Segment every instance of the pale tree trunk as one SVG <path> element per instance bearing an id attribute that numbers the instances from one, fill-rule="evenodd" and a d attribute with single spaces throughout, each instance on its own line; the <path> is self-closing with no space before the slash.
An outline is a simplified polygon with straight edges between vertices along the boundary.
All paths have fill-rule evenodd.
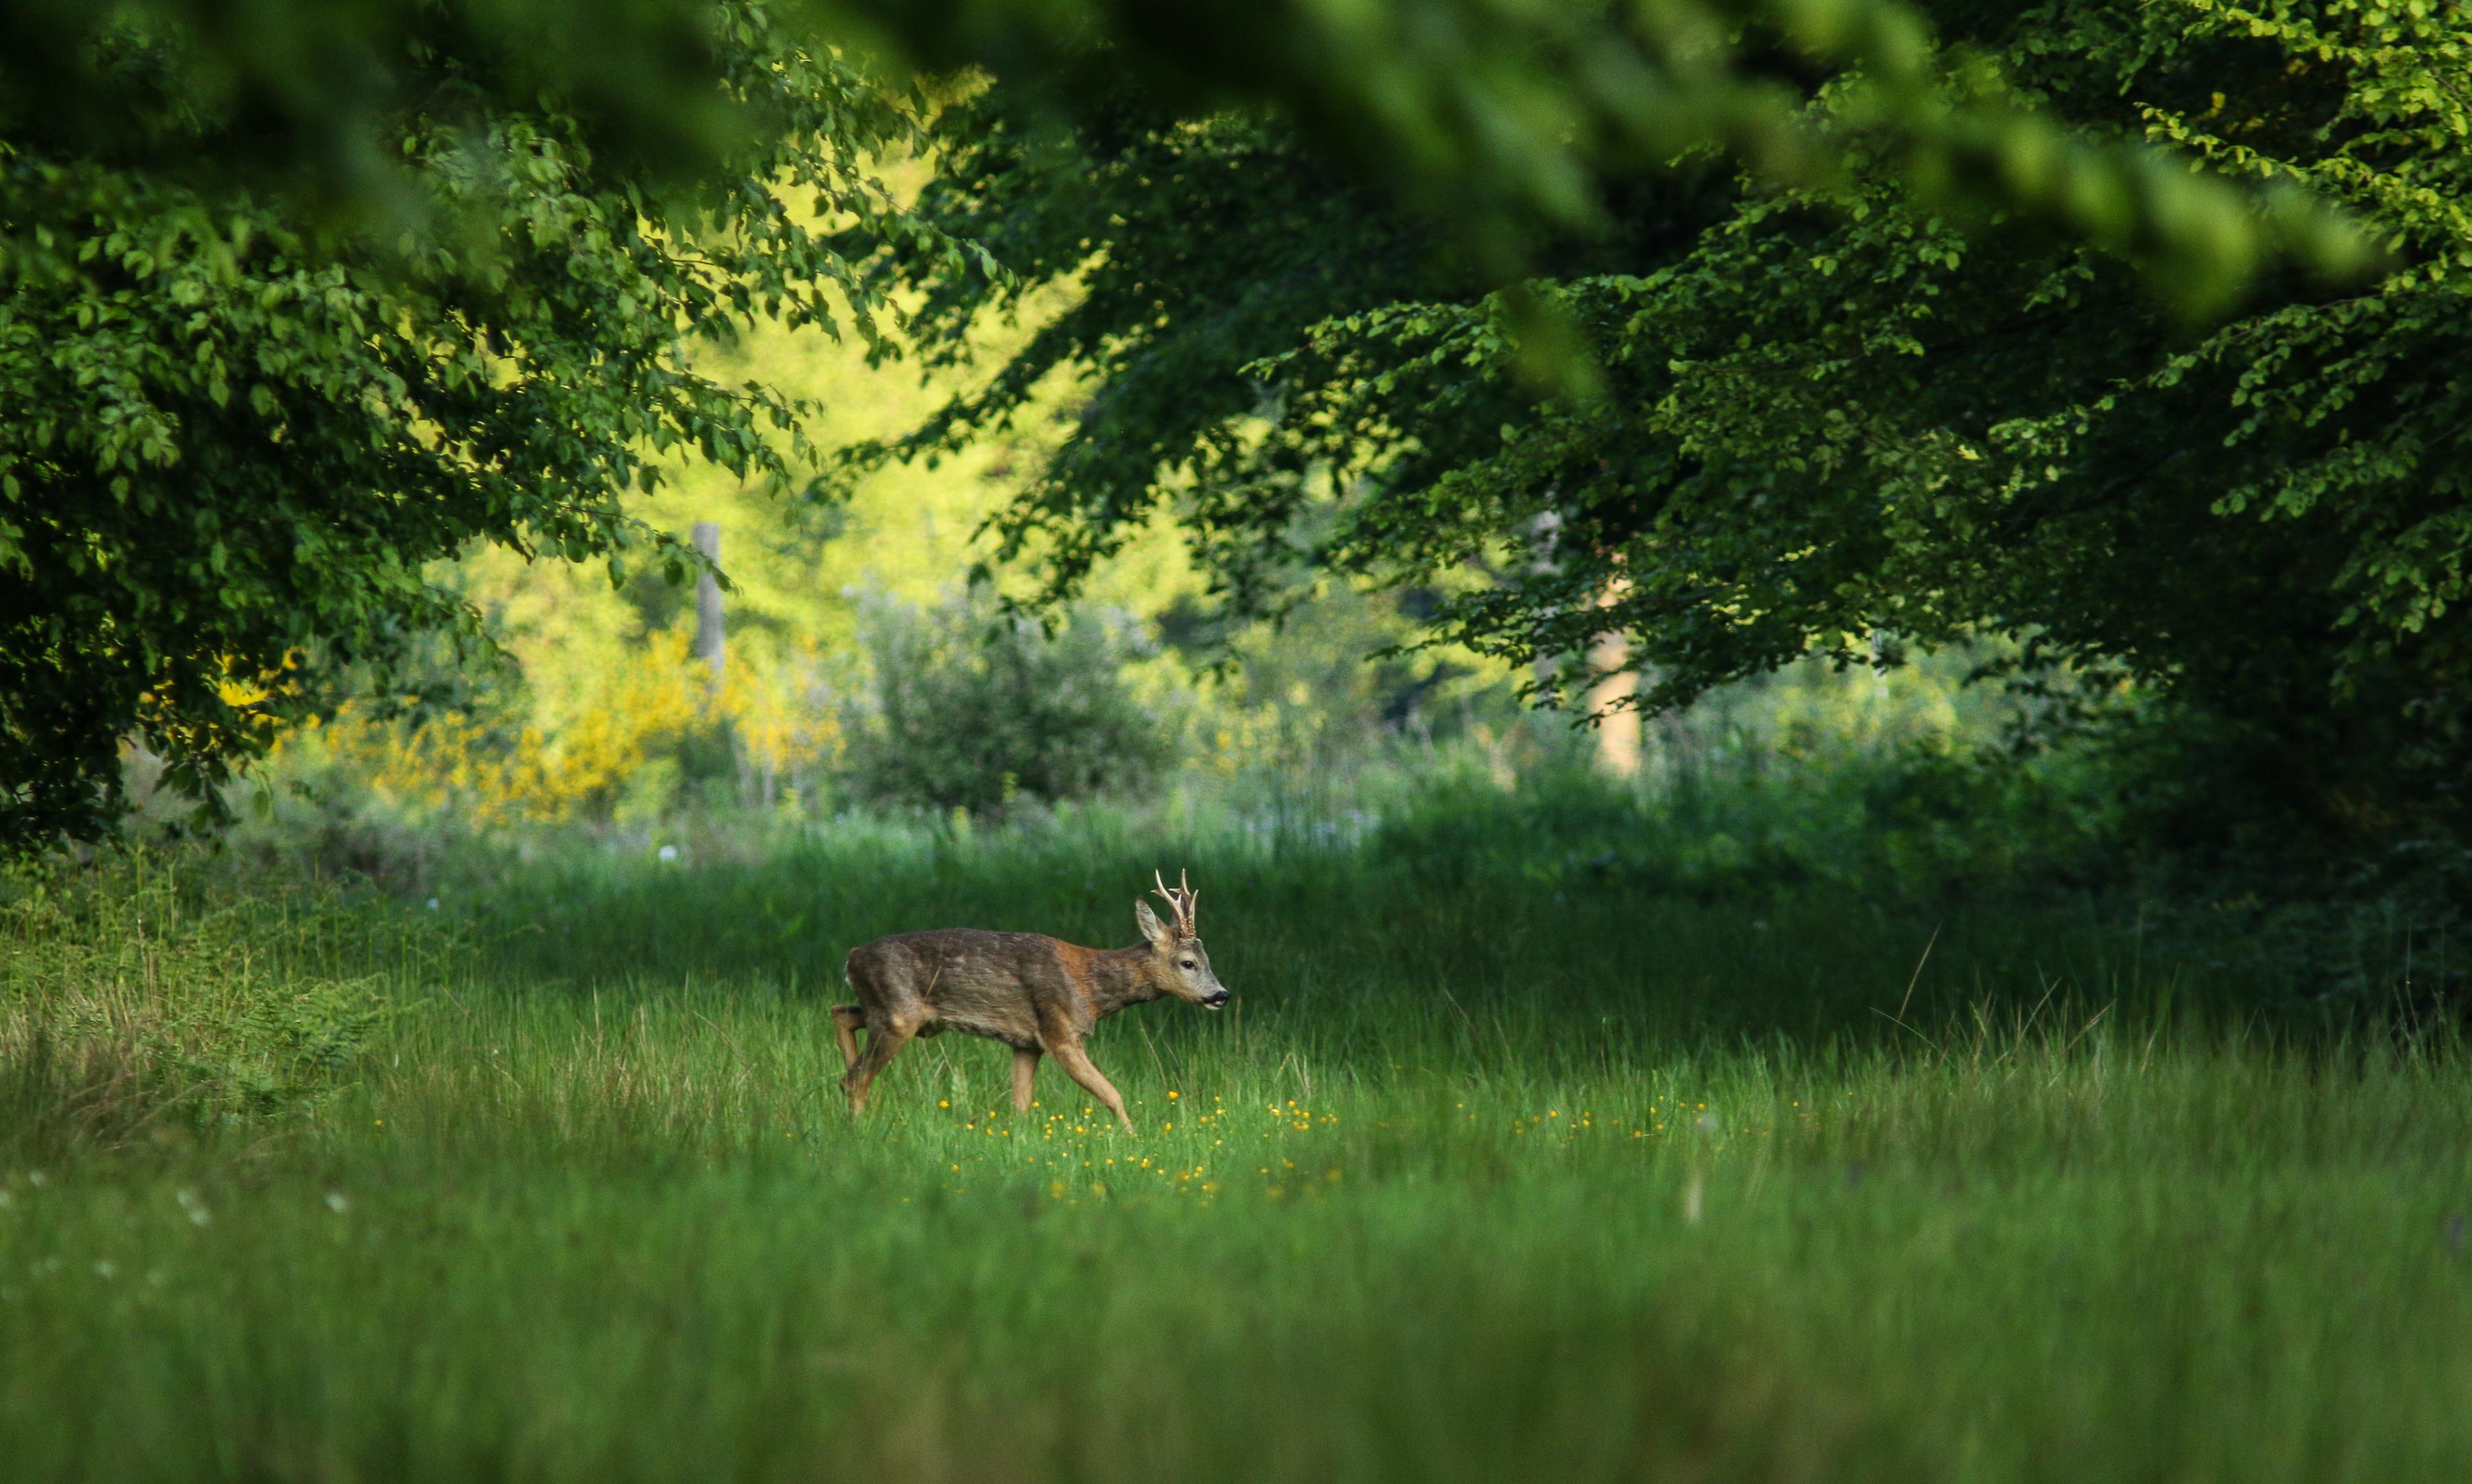
<path id="1" fill-rule="evenodd" d="M 1627 635 L 1618 630 L 1600 634 L 1589 647 L 1588 659 L 1592 670 L 1605 677 L 1591 688 L 1586 699 L 1588 709 L 1601 718 L 1597 725 L 1596 761 L 1604 772 L 1621 778 L 1636 778 L 1641 766 L 1643 738 L 1640 713 L 1628 704 L 1638 690 L 1639 676 L 1628 664 L 1630 649 Z M 1599 594 L 1598 607 L 1608 610 L 1620 601 L 1628 583 L 1618 576 Z"/>
<path id="2" fill-rule="evenodd" d="M 1540 575 L 1552 574 L 1557 564 L 1556 552 L 1561 521 L 1557 512 L 1546 511 L 1536 515 L 1530 523 L 1530 533 L 1534 541 L 1536 555 L 1530 564 L 1531 572 Z M 1552 682 L 1557 666 L 1555 657 L 1539 652 L 1532 661 L 1533 679 L 1541 689 Z"/>
<path id="3" fill-rule="evenodd" d="M 1596 758 L 1600 767 L 1615 777 L 1628 778 L 1638 775 L 1642 758 L 1642 729 L 1640 713 L 1628 706 L 1628 699 L 1637 693 L 1637 672 L 1625 667 L 1630 651 L 1627 638 L 1617 632 L 1599 635 L 1589 652 L 1591 667 L 1601 672 L 1613 671 L 1589 690 L 1587 706 L 1602 718 L 1597 724 Z"/>
<path id="4" fill-rule="evenodd" d="M 723 678 L 725 662 L 725 643 L 723 594 L 713 574 L 708 570 L 699 574 L 696 586 L 697 619 L 692 654 L 707 665 L 716 683 Z M 719 562 L 721 533 L 716 522 L 699 521 L 692 528 L 692 544 L 709 562 Z"/>
<path id="5" fill-rule="evenodd" d="M 720 714 L 721 689 L 725 670 L 726 653 L 724 596 L 714 573 L 708 570 L 699 573 L 696 587 L 697 622 L 690 654 L 709 668 L 708 695 L 716 709 L 715 724 L 732 757 L 738 798 L 744 802 L 748 795 L 749 765 L 725 714 Z M 691 541 L 709 563 L 719 563 L 722 535 L 717 522 L 700 521 L 692 525 Z M 767 777 L 765 789 L 769 803 L 770 780 Z"/>
<path id="6" fill-rule="evenodd" d="M 1616 631 L 1600 634 L 1590 644 L 1586 657 L 1591 669 L 1606 677 L 1589 688 L 1582 700 L 1583 711 L 1603 718 L 1596 725 L 1596 758 L 1599 766 L 1614 776 L 1626 778 L 1636 777 L 1642 763 L 1643 732 L 1640 715 L 1627 704 L 1638 689 L 1638 675 L 1628 667 L 1629 648 L 1627 636 Z M 1529 528 L 1537 551 L 1530 570 L 1540 573 L 1551 572 L 1557 564 L 1555 550 L 1561 524 L 1558 514 L 1549 511 L 1536 515 Z M 1551 680 L 1557 664 L 1551 656 L 1538 655 L 1533 668 L 1540 685 Z M 1606 608 L 1618 601 L 1627 584 L 1618 577 L 1598 596 L 1598 607 Z"/>

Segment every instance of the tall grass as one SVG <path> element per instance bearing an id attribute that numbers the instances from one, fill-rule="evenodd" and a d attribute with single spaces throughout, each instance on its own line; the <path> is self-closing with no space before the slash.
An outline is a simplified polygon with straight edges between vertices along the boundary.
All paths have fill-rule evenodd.
<path id="1" fill-rule="evenodd" d="M 250 893 L 204 892 L 200 874 L 159 856 L 111 856 L 86 872 L 21 865 L 0 876 L 0 1146 L 86 1148 L 123 1143 L 163 1123 L 237 1122 L 248 1115 L 303 1107 L 337 1085 L 390 1005 L 384 982 L 434 961 L 447 942 L 367 902 L 348 905 L 336 887 L 285 878 L 262 879 Z"/>
<path id="2" fill-rule="evenodd" d="M 1502 824 L 1452 867 L 1433 831 L 1276 829 L 1090 812 L 1040 828 L 979 834 L 849 822 L 768 850 L 447 857 L 429 908 L 340 898 L 250 921 L 259 985 L 356 984 L 389 1010 L 317 1094 L 231 1117 L 175 1108 L 127 1138 L 16 1139 L 0 1175 L 0 1457 L 21 1478 L 170 1479 L 2456 1479 L 2472 1448 L 2472 1080 L 2447 1029 L 2261 1001 L 2214 944 L 2080 902 L 1960 904 L 1827 888 L 1703 898 Z M 1213 958 L 1240 1004 L 1216 1017 L 1168 1003 L 1129 1011 L 1092 1041 L 1142 1130 L 1118 1136 L 1051 1069 L 1030 1116 L 1009 1113 L 1003 1048 L 948 1036 L 903 1051 L 864 1120 L 846 1113 L 828 1018 L 847 947 L 890 929 L 966 922 L 1121 943 L 1152 865 L 1192 869 Z M 197 910 L 232 910 L 242 879 L 189 886 Z M 215 965 L 184 959 L 194 993 L 213 990 Z"/>

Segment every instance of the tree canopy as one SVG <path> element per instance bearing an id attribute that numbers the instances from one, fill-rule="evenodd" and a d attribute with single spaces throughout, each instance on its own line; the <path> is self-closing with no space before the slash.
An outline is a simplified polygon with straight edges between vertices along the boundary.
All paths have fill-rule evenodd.
<path id="1" fill-rule="evenodd" d="M 759 316 L 827 324 L 844 312 L 868 333 L 875 302 L 829 234 L 876 244 L 910 230 L 868 175 L 869 158 L 908 138 L 915 112 L 840 59 L 770 27 L 754 6 L 727 6 L 704 37 L 730 99 L 772 121 L 709 171 L 658 183 L 607 149 L 593 117 L 550 100 L 517 108 L 486 55 L 410 38 L 389 59 L 404 107 L 388 117 L 391 180 L 417 194 L 417 225 L 388 234 L 236 178 L 202 175 L 184 163 L 251 127 L 251 113 L 178 31 L 135 24 L 93 36 L 83 61 L 121 91 L 119 151 L 76 138 L 20 107 L 0 120 L 0 844 L 102 831 L 119 802 L 121 739 L 133 734 L 166 760 L 172 779 L 202 795 L 264 744 L 276 722 L 323 699 L 298 667 L 385 666 L 424 632 L 473 630 L 473 616 L 423 570 L 476 539 L 568 559 L 682 567 L 694 559 L 668 535 L 630 521 L 618 496 L 660 479 L 664 456 L 687 449 L 757 482 L 791 483 L 807 458 L 798 404 L 759 384 L 727 385 L 697 371 L 696 347 L 730 339 Z"/>
<path id="2" fill-rule="evenodd" d="M 1506 656 L 1557 660 L 1565 693 L 1581 683 L 1591 636 L 1626 633 L 1655 708 L 1818 649 L 1846 662 L 1893 663 L 1901 646 L 2012 634 L 2025 670 L 2134 678 L 2206 722 L 2214 804 L 2336 838 L 2401 831 L 2463 808 L 2467 479 L 2472 479 L 2472 22 L 2455 8 L 2179 1 L 2169 6 L 1932 7 L 1951 76 L 1980 65 L 2087 138 L 2165 143 L 2230 177 L 2299 184 L 2355 214 L 2391 257 L 2379 275 L 2347 285 L 2280 270 L 2233 316 L 2196 322 L 2154 294 L 2127 254 L 2004 214 L 1963 221 L 1913 192 L 1911 157 L 1841 77 L 1803 89 L 1795 122 L 1844 164 L 1837 179 L 1795 186 L 1702 151 L 1676 180 L 1608 181 L 1604 230 L 1554 237 L 1515 296 L 1427 251 L 1443 227 L 1332 173 L 1293 129 L 1242 111 L 1197 113 L 1121 88 L 1060 140 L 1031 98 L 1001 84 L 942 121 L 945 169 L 920 204 L 928 222 L 980 242 L 1020 276 L 994 282 L 895 252 L 887 268 L 929 292 L 919 330 L 948 351 L 970 323 L 1049 282 L 1077 285 L 1073 303 L 976 395 L 956 400 L 896 450 L 920 456 L 1007 419 L 1053 366 L 1095 367 L 1101 384 L 1043 480 L 1003 520 L 1016 549 L 1045 552 L 1058 591 L 1160 505 L 1177 510 L 1238 603 L 1272 601 L 1292 562 L 1315 560 L 1406 583 L 1474 563 L 1491 580 L 1441 607 L 1435 632 Z M 1597 367 L 1595 385 L 1540 398 L 1523 370 L 1522 299 L 1555 305 Z"/>
<path id="3" fill-rule="evenodd" d="M 1079 307 L 906 447 L 920 453 L 1022 411 L 1037 369 L 1068 361 L 1107 374 L 1078 433 L 1009 527 L 1052 551 L 1060 588 L 1161 500 L 1176 498 L 1232 592 L 1258 597 L 1295 551 L 1399 578 L 1479 561 L 1504 578 L 1442 610 L 1438 630 L 1509 654 L 1557 653 L 1609 621 L 1646 640 L 1658 706 L 1830 636 L 1884 629 L 1922 641 L 1986 624 L 2191 685 L 2185 624 L 2131 601 L 2154 589 L 2102 521 L 2172 519 L 2210 539 L 2224 520 L 2328 568 L 2306 591 L 2338 608 L 2318 680 L 2362 691 L 2435 659 L 2456 561 L 2436 506 L 2354 506 L 2451 451 L 2447 395 L 2410 395 L 2372 454 L 2364 441 L 2454 291 L 2461 21 L 2362 7 L 2008 10 L 1865 0 L 1507 6 L 1482 0 L 881 3 L 866 0 L 34 1 L 0 20 L 0 841 L 102 830 L 115 808 L 120 739 L 135 733 L 202 793 L 316 693 L 294 665 L 386 664 L 416 634 L 471 620 L 421 569 L 476 539 L 578 559 L 691 561 L 617 502 L 686 449 L 755 481 L 787 485 L 808 457 L 794 401 L 700 373 L 693 350 L 767 317 L 824 323 L 846 301 L 862 333 L 896 285 L 924 289 L 931 340 L 1040 282 L 1086 283 Z M 909 64 L 987 70 L 949 90 L 924 214 L 895 211 L 866 171 L 913 140 L 928 103 L 877 81 Z M 2227 406 L 2234 453 L 2171 461 L 2140 442 Z M 2347 281 L 2380 246 L 2404 265 L 2369 294 Z M 2099 566 L 2050 603 L 2047 567 Z M 2371 243 L 2318 203 L 2331 198 L 2379 228 Z M 2275 589 L 2261 605 L 2319 635 Z"/>
<path id="4" fill-rule="evenodd" d="M 1083 100 L 1130 88 L 1188 111 L 1226 106 L 1272 108 L 1314 146 L 1406 206 L 1450 222 L 1449 235 L 1491 274 L 1518 265 L 1535 227 L 1586 227 L 1608 220 L 1604 181 L 1711 148 L 1771 183 L 1816 186 L 1883 158 L 1911 192 L 1944 205 L 2007 209 L 2145 261 L 2185 298 L 2211 300 L 2236 292 L 2260 266 L 2286 258 L 2337 269 L 2359 259 L 2361 244 L 2300 192 L 2270 192 L 2265 212 L 2167 155 L 2077 132 L 2006 78 L 1995 54 L 1944 48 L 1923 12 L 1902 0 L 1633 0 L 1630 4 L 1508 5 L 1486 0 L 1193 0 L 1170 8 L 1126 0 L 994 0 L 925 5 L 870 0 L 30 0 L 0 20 L 0 89 L 61 146 L 304 185 L 362 214 L 417 213 L 419 190 L 393 168 L 395 119 L 431 106 L 441 70 L 466 92 L 522 108 L 546 92 L 592 124 L 605 155 L 647 170 L 711 170 L 783 123 L 772 97 L 728 85 L 733 48 L 714 17 L 736 12 L 813 46 L 855 47 L 891 67 L 980 68 L 1040 95 L 1058 119 L 1082 117 Z M 149 84 L 108 60 L 132 31 L 177 49 L 183 95 L 234 127 L 171 139 L 144 123 Z M 1826 78 L 1839 122 L 1859 126 L 1859 149 L 1842 129 L 1815 127 L 1806 100 Z"/>

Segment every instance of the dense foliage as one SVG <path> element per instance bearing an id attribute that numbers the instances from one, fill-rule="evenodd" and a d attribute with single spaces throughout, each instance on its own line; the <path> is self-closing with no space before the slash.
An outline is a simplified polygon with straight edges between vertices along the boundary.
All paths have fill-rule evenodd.
<path id="1" fill-rule="evenodd" d="M 842 256 L 891 245 L 908 266 L 984 280 L 985 265 L 945 236 L 909 233 L 863 172 L 912 125 L 837 49 L 856 38 L 928 64 L 990 66 L 1025 109 L 1014 152 L 1069 125 L 1097 139 L 1291 157 L 1300 137 L 1322 164 L 1290 162 L 1283 258 L 1355 246 L 1358 259 L 1214 311 L 1250 320 L 1198 399 L 1217 410 L 1230 367 L 1338 309 L 1403 301 L 1460 302 L 1554 256 L 1554 232 L 1633 231 L 1631 172 L 1711 151 L 1772 189 L 1839 194 L 1877 180 L 1897 203 L 2001 209 L 2121 254 L 2195 303 L 2218 301 L 2269 262 L 2340 266 L 2358 245 L 2294 191 L 2245 216 L 2238 193 L 2131 142 L 2075 131 L 1981 63 L 1938 52 L 1907 7 L 1888 0 L 1510 8 L 1441 0 L 1153 8 L 1105 1 L 957 8 L 717 0 L 350 0 L 346 3 L 37 0 L 0 18 L 0 841 L 17 845 L 107 826 L 126 739 L 163 754 L 173 783 L 204 794 L 342 667 L 389 665 L 410 635 L 470 618 L 421 568 L 477 539 L 559 556 L 679 562 L 681 552 L 628 520 L 617 497 L 687 451 L 761 485 L 790 480 L 803 455 L 794 399 L 700 373 L 689 351 L 767 317 L 806 323 L 846 298 L 865 331 L 874 299 Z M 1568 343 L 1591 303 L 1514 291 L 1492 302 L 1529 377 L 1582 388 Z M 1184 110 L 1269 104 L 1285 124 L 1159 132 L 1163 98 Z M 1113 390 L 1100 437 L 1143 449 L 1164 409 L 1124 405 Z M 1235 176 L 1220 203 L 1245 218 L 1224 245 L 1263 239 L 1254 184 Z M 1698 189 L 1656 192 L 1652 214 L 1687 217 Z M 1418 225 L 1349 230 L 1362 214 Z M 1275 496 L 1235 523 L 1275 520 Z"/>
<path id="2" fill-rule="evenodd" d="M 1502 5 L 1481 0 L 1195 0 L 1168 8 L 1133 0 L 991 0 L 964 6 L 862 0 L 772 0 L 750 8 L 809 41 L 869 46 L 933 69 L 983 68 L 1039 88 L 1062 116 L 1120 84 L 1190 107 L 1268 103 L 1395 200 L 1449 220 L 1455 243 L 1494 271 L 1523 259 L 1533 226 L 1602 223 L 1601 177 L 1699 148 L 1720 149 L 1765 180 L 1806 184 L 1837 177 L 1858 152 L 1884 156 L 1919 195 L 1948 203 L 1994 203 L 2141 257 L 2193 294 L 2223 294 L 2272 254 L 2327 263 L 2354 255 L 2356 243 L 2294 193 L 2266 221 L 2240 221 L 2231 191 L 2175 171 L 2164 157 L 2071 133 L 1981 65 L 1943 79 L 1928 31 L 1904 0 L 1652 0 L 1622 5 Z M 29 0 L 0 19 L 0 92 L 25 99 L 83 145 L 314 182 L 349 209 L 384 207 L 403 187 L 392 175 L 390 111 L 425 97 L 429 80 L 404 55 L 487 59 L 457 81 L 522 107 L 545 87 L 597 117 L 611 143 L 644 165 L 714 164 L 769 119 L 710 84 L 729 71 L 705 34 L 715 0 Z M 169 150 L 131 125 L 126 98 L 90 66 L 95 39 L 132 22 L 181 38 L 206 94 L 250 127 Z M 1862 152 L 1801 114 L 1799 91 L 1812 76 L 1844 69 L 1840 100 L 1869 135 Z"/>
<path id="3" fill-rule="evenodd" d="M 17 844 L 105 828 L 115 808 L 118 751 L 135 737 L 208 793 L 273 723 L 315 704 L 334 670 L 385 668 L 408 637 L 471 615 L 422 565 L 478 539 L 570 558 L 682 555 L 624 514 L 619 493 L 692 453 L 760 485 L 791 480 L 803 457 L 796 399 L 698 371 L 690 351 L 769 316 L 796 324 L 846 297 L 865 331 L 879 284 L 853 275 L 847 258 L 889 247 L 931 289 L 940 329 L 1010 291 L 949 235 L 911 228 L 864 178 L 913 117 L 842 58 L 852 37 L 933 65 L 979 64 L 1004 81 L 955 122 L 938 220 L 987 234 L 1046 283 L 1108 267 L 1066 323 L 1036 337 L 1016 371 L 1064 362 L 1116 373 L 1012 533 L 1055 538 L 1060 573 L 1078 577 L 1188 467 L 1211 555 L 1240 592 L 1259 596 L 1281 576 L 1262 559 L 1299 534 L 1342 561 L 1424 576 L 1552 530 L 1510 586 L 1446 585 L 1441 629 L 1500 651 L 1564 650 L 1598 600 L 1635 624 L 1687 612 L 1681 654 L 1660 654 L 1662 704 L 1881 608 L 1838 574 L 1794 602 L 1743 601 L 1783 562 L 1811 590 L 1821 568 L 1798 513 L 1791 530 L 1727 518 L 1705 555 L 1659 577 L 1605 490 L 1666 482 L 1710 510 L 1817 463 L 1859 483 L 1858 466 L 1903 468 L 1944 503 L 1933 459 L 1976 455 L 1988 427 L 2039 426 L 2125 377 L 2173 375 L 2195 387 L 2213 364 L 2177 327 L 2269 270 L 2289 297 L 2331 292 L 2292 267 L 2357 262 L 2357 239 L 2311 204 L 2303 181 L 2391 223 L 2452 199 L 2389 170 L 2402 130 L 2442 135 L 2452 20 L 2373 20 L 2337 8 L 2337 36 L 2226 12 L 2189 31 L 2056 7 L 2021 21 L 1953 9 L 1943 46 L 1891 0 L 1495 8 L 1456 2 L 887 7 L 754 0 L 504 1 L 20 6 L 0 21 L 0 838 Z M 1990 422 L 1927 413 L 1866 362 L 1937 345 L 1915 318 L 1967 323 L 1985 305 L 2023 304 L 2021 323 L 1985 332 L 2012 340 L 2061 300 L 2109 328 Z M 1926 640 L 1982 618 L 1995 577 L 1921 601 L 1909 572 L 1874 572 Z M 948 445 L 1032 405 L 1028 373 L 940 419 L 914 446 Z M 2134 136 L 2186 137 L 2244 170 L 2264 160 L 2259 195 L 2192 173 Z M 1778 429 L 1825 404 L 1866 432 L 1802 448 Z M 1805 366 L 1763 344 L 1818 326 L 1841 342 Z M 1298 527 L 1315 490 L 1335 483 L 1375 497 Z M 2010 603 L 1996 617 L 2049 628 L 2068 655 L 2104 647 Z M 1880 397 L 1886 431 L 1841 405 L 1830 376 Z M 1961 238 L 1935 211 L 1991 215 L 1989 236 Z M 1812 372 L 1802 395 L 1721 389 Z M 2377 619 L 2434 615 L 2393 592 L 2368 605 Z M 1262 357 L 1289 357 L 1267 388 L 1236 373 Z M 2380 80 L 2338 59 L 2355 30 Z M 1943 301 L 1941 280 L 2001 280 Z"/>
<path id="4" fill-rule="evenodd" d="M 1965 225 L 1916 202 L 1903 161 L 1842 77 L 1804 89 L 1801 125 L 1836 140 L 1849 171 L 1821 187 L 1788 188 L 1705 157 L 1678 185 L 1649 180 L 1612 194 L 1607 230 L 1560 242 L 1525 294 L 1559 306 L 1596 356 L 1592 389 L 1539 400 L 1524 373 L 1517 297 L 1434 267 L 1418 219 L 1334 186 L 1285 128 L 1222 112 L 1200 117 L 1127 96 L 1059 145 L 1015 90 L 998 88 L 945 120 L 950 167 L 921 205 L 936 224 L 975 236 L 1022 277 L 990 284 L 916 258 L 896 265 L 932 291 L 923 322 L 948 350 L 976 320 L 1050 282 L 1083 290 L 986 388 L 926 423 L 902 451 L 930 452 L 1007 420 L 1053 367 L 1095 367 L 1105 380 L 1041 483 L 1005 519 L 1016 544 L 1053 552 L 1059 591 L 1131 527 L 1171 502 L 1238 599 L 1268 600 L 1300 556 L 1411 582 L 1476 564 L 1493 579 L 1442 604 L 1433 631 L 1516 658 L 1560 658 L 1559 688 L 1576 689 L 1593 634 L 1625 631 L 1655 708 L 1812 651 L 1870 664 L 1987 630 L 2019 637 L 2027 675 L 2133 679 L 2175 707 L 2175 726 L 2134 735 L 2168 753 L 2153 803 L 2189 830 L 2339 840 L 2403 835 L 2465 809 L 2464 561 L 2472 549 L 2470 397 L 2472 25 L 2459 9 L 2181 1 L 2162 7 L 1935 8 L 1951 48 L 2096 137 L 2164 141 L 2236 177 L 2305 184 L 2366 221 L 2392 258 L 2382 278 L 2347 289 L 2281 275 L 2227 320 L 2197 325 L 2113 252 L 1995 219 Z"/>
<path id="5" fill-rule="evenodd" d="M 132 26 L 93 39 L 88 55 L 142 134 L 128 163 L 21 106 L 0 112 L 0 847 L 107 828 L 118 797 L 125 737 L 162 755 L 173 781 L 202 793 L 267 742 L 277 720 L 320 704 L 326 673 L 390 663 L 423 630 L 471 628 L 470 610 L 423 571 L 477 539 L 533 554 L 680 568 L 693 559 L 669 536 L 629 519 L 620 493 L 654 487 L 673 455 L 695 453 L 751 482 L 787 485 L 808 458 L 796 399 L 699 372 L 694 354 L 765 318 L 808 324 L 847 313 L 868 334 L 873 301 L 825 234 L 904 230 L 865 163 L 907 136 L 910 113 L 847 64 L 769 30 L 755 6 L 712 8 L 706 41 L 730 95 L 770 124 L 710 173 L 658 189 L 604 142 L 602 120 L 546 94 L 511 108 L 498 56 L 409 37 L 389 62 L 417 84 L 386 122 L 398 182 L 417 193 L 410 226 L 389 234 L 240 181 L 204 179 L 172 156 L 220 147 L 255 122 L 244 100 L 217 90 L 212 53 L 170 32 Z"/>

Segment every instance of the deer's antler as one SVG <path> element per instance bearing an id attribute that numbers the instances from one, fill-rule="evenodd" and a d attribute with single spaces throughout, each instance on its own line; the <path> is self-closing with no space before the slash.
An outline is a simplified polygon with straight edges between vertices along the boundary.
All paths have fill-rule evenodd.
<path id="1" fill-rule="evenodd" d="M 1190 888 L 1185 871 L 1179 870 L 1179 887 L 1173 889 L 1166 887 L 1161 874 L 1154 870 L 1154 879 L 1157 883 L 1156 893 L 1168 902 L 1174 914 L 1176 934 L 1181 938 L 1198 939 L 1195 915 L 1199 892 Z"/>

